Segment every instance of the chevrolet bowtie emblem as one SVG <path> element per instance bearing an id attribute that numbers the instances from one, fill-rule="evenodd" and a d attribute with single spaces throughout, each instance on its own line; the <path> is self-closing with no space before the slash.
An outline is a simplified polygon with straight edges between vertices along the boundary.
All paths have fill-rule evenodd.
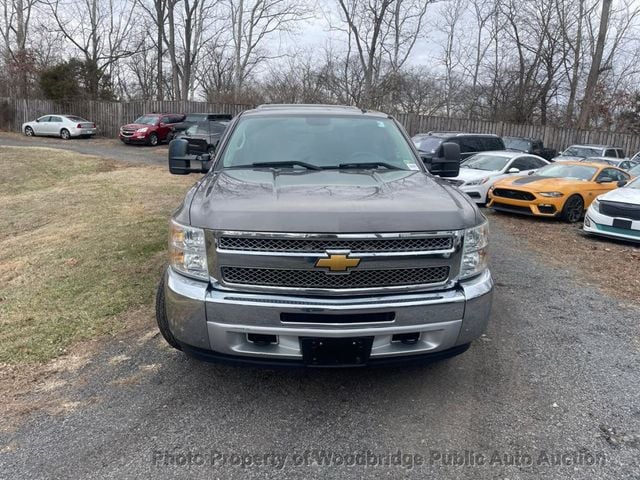
<path id="1" fill-rule="evenodd" d="M 351 268 L 358 266 L 360 262 L 360 258 L 348 258 L 348 254 L 329 254 L 328 258 L 322 258 L 317 260 L 315 267 L 322 268 L 328 268 L 332 272 L 344 272 Z"/>

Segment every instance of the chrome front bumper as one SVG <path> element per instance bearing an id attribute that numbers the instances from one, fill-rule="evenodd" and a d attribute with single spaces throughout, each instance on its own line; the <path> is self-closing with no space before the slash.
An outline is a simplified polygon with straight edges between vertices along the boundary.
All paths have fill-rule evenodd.
<path id="1" fill-rule="evenodd" d="M 379 359 L 427 354 L 448 350 L 467 344 L 482 335 L 490 317 L 493 283 L 489 270 L 475 278 L 461 283 L 458 288 L 437 292 L 340 298 L 323 298 L 222 291 L 209 288 L 206 283 L 188 279 L 169 268 L 166 274 L 165 288 L 166 310 L 170 328 L 175 338 L 186 347 L 228 356 L 270 360 L 303 361 L 299 337 L 374 337 L 370 359 Z M 372 314 L 392 311 L 396 317 L 390 321 L 366 323 L 289 323 L 281 320 L 281 313 L 338 315 L 343 314 Z M 278 343 L 259 345 L 248 340 L 248 333 L 275 335 Z M 393 334 L 419 332 L 418 341 L 412 344 L 392 341 Z"/>

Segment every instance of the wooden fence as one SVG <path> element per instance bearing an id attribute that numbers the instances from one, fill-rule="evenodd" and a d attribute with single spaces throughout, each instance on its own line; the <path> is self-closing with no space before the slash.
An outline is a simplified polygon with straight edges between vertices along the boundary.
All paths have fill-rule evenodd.
<path id="1" fill-rule="evenodd" d="M 144 113 L 157 112 L 218 112 L 235 114 L 254 106 L 239 104 L 223 104 L 187 101 L 142 101 L 122 102 L 84 101 L 55 102 L 48 100 L 0 98 L 0 128 L 7 130 L 20 131 L 21 124 L 45 114 L 72 114 L 87 118 L 97 124 L 101 135 L 109 137 L 116 137 L 120 126 L 131 122 Z M 527 124 L 516 124 L 481 120 L 398 113 L 396 117 L 405 127 L 411 135 L 422 132 L 435 131 L 460 131 L 478 133 L 494 133 L 501 136 L 520 136 L 541 138 L 547 146 L 561 150 L 572 144 L 585 143 L 615 145 L 624 149 L 627 154 L 633 154 L 640 151 L 640 135 L 624 134 L 601 130 L 588 130 Z"/>

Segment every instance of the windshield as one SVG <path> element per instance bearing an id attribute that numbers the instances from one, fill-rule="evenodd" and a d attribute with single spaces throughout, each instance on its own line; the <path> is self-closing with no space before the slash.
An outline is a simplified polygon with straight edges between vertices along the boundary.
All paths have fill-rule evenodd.
<path id="1" fill-rule="evenodd" d="M 518 138 L 511 137 L 503 138 L 505 145 L 506 149 L 511 149 L 515 150 L 526 151 L 530 149 L 531 145 L 529 141 Z"/>
<path id="2" fill-rule="evenodd" d="M 247 168 L 256 163 L 264 164 L 277 162 L 279 167 L 298 168 L 335 168 L 348 165 L 351 169 L 360 164 L 367 164 L 367 168 L 376 168 L 375 163 L 379 167 L 407 170 L 419 170 L 414 154 L 401 132 L 392 119 L 355 116 L 299 115 L 271 115 L 262 117 L 242 117 L 234 129 L 221 158 L 222 166 L 226 168 Z"/>
<path id="3" fill-rule="evenodd" d="M 561 155 L 565 156 L 584 157 L 584 158 L 589 157 L 598 156 L 602 154 L 601 149 L 597 148 L 586 147 L 580 146 L 571 146 L 565 150 Z"/>
<path id="4" fill-rule="evenodd" d="M 435 152 L 441 144 L 443 142 L 443 138 L 439 137 L 434 137 L 428 136 L 424 137 L 416 137 L 418 136 L 412 138 L 412 140 L 417 149 L 424 152 Z"/>
<path id="5" fill-rule="evenodd" d="M 597 167 L 577 165 L 570 165 L 559 163 L 540 168 L 536 171 L 536 175 L 547 177 L 552 177 L 567 178 L 587 181 L 591 179 L 598 170 Z"/>
<path id="6" fill-rule="evenodd" d="M 155 116 L 154 116 L 144 115 L 146 116 L 142 116 L 137 119 L 136 119 L 134 123 L 139 124 L 151 125 L 155 125 L 158 123 L 159 117 Z"/>
<path id="7" fill-rule="evenodd" d="M 473 156 L 466 160 L 461 165 L 462 168 L 468 168 L 489 171 L 502 171 L 510 159 L 510 158 L 502 156 L 483 154 L 479 154 Z"/>
<path id="8" fill-rule="evenodd" d="M 208 122 L 205 121 L 201 122 L 195 123 L 191 125 L 186 130 L 186 134 L 188 135 L 207 134 L 209 133 L 209 126 Z"/>
<path id="9" fill-rule="evenodd" d="M 640 177 L 639 177 L 632 180 L 627 184 L 626 188 L 630 188 L 640 190 Z"/>
<path id="10" fill-rule="evenodd" d="M 640 164 L 639 164 L 628 170 L 628 173 L 633 176 L 640 176 Z"/>

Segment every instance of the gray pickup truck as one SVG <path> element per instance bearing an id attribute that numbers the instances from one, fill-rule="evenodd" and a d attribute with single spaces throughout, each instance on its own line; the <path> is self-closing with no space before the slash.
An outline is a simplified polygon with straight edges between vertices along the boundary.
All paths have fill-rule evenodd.
<path id="1" fill-rule="evenodd" d="M 169 169 L 174 174 L 206 173 L 191 189 L 170 221 L 169 264 L 158 288 L 156 314 L 160 331 L 169 344 L 191 356 L 205 360 L 254 365 L 346 366 L 411 363 L 445 358 L 462 353 L 483 333 L 490 316 L 493 281 L 487 265 L 488 222 L 469 197 L 436 176 L 449 177 L 458 175 L 460 153 L 457 144 L 447 143 L 441 148 L 443 157 L 431 160 L 428 172 L 405 130 L 389 115 L 349 107 L 314 105 L 265 105 L 238 115 L 230 122 L 214 157 L 187 155 L 186 140 L 172 140 L 169 151 Z"/>

